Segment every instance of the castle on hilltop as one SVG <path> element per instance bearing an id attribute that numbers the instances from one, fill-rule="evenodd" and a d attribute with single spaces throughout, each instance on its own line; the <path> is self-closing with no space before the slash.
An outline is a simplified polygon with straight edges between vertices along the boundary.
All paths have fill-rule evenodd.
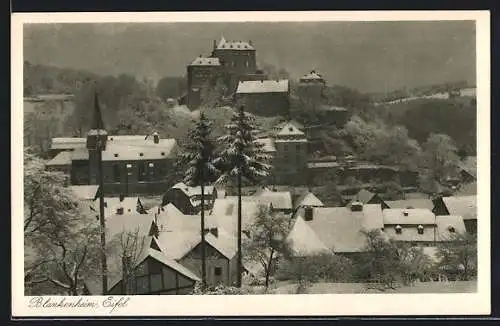
<path id="1" fill-rule="evenodd" d="M 268 76 L 257 67 L 256 56 L 256 49 L 251 41 L 229 41 L 222 37 L 219 42 L 214 39 L 212 53 L 208 56 L 200 55 L 187 66 L 187 91 L 185 102 L 190 109 L 195 109 L 201 106 L 212 92 L 217 92 L 216 96 L 222 96 L 232 99 L 237 99 L 245 103 L 249 112 L 270 116 L 279 114 L 285 116 L 288 112 L 289 85 L 287 80 L 268 81 Z"/>

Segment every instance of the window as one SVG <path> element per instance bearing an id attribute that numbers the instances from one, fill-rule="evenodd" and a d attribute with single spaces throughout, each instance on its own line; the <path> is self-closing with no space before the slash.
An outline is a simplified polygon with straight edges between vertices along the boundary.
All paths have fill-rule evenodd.
<path id="1" fill-rule="evenodd" d="M 301 148 L 300 144 L 296 144 L 296 150 L 299 151 L 301 150 Z"/>
<path id="2" fill-rule="evenodd" d="M 245 66 L 248 67 L 249 67 L 249 65 L 248 61 L 245 61 Z"/>
<path id="3" fill-rule="evenodd" d="M 118 157 L 119 155 L 120 154 L 116 153 L 115 152 L 114 157 Z"/>
<path id="4" fill-rule="evenodd" d="M 288 146 L 286 143 L 283 148 L 286 153 L 288 150 Z"/>
<path id="5" fill-rule="evenodd" d="M 145 181 L 146 179 L 146 166 L 144 162 L 139 162 L 138 167 L 139 171 L 138 176 L 138 180 L 141 181 Z"/>
<path id="6" fill-rule="evenodd" d="M 222 268 L 220 267 L 215 267 L 214 270 L 214 275 L 217 276 L 221 276 L 222 274 Z"/>
<path id="7" fill-rule="evenodd" d="M 151 162 L 149 163 L 148 164 L 148 174 L 151 180 L 154 177 L 155 173 L 155 164 Z"/>
<path id="8" fill-rule="evenodd" d="M 113 167 L 113 174 L 114 182 L 120 182 L 121 180 L 120 165 L 116 164 Z"/>
<path id="9" fill-rule="evenodd" d="M 305 221 L 309 221 L 313 220 L 313 209 L 311 207 L 307 207 L 306 209 L 305 207 L 305 215 L 304 217 Z"/>
<path id="10" fill-rule="evenodd" d="M 116 209 L 116 214 L 119 215 L 123 215 L 124 209 L 125 208 L 121 207 Z"/>
<path id="11" fill-rule="evenodd" d="M 422 225 L 418 225 L 417 230 L 418 230 L 418 234 L 422 235 L 424 232 L 424 227 Z"/>
<path id="12" fill-rule="evenodd" d="M 398 224 L 395 228 L 396 235 L 397 234 L 401 234 L 402 232 L 402 227 L 399 225 Z"/>

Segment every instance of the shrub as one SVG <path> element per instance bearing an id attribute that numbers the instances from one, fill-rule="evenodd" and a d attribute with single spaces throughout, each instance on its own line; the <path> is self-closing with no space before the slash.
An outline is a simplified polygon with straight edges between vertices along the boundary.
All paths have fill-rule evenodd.
<path id="1" fill-rule="evenodd" d="M 283 263 L 278 272 L 277 278 L 281 280 L 292 280 L 298 282 L 306 281 L 313 282 L 320 280 L 330 282 L 348 282 L 352 280 L 352 278 L 354 267 L 350 259 L 338 255 L 334 256 L 326 254 L 318 254 L 304 257 L 293 257 Z"/>

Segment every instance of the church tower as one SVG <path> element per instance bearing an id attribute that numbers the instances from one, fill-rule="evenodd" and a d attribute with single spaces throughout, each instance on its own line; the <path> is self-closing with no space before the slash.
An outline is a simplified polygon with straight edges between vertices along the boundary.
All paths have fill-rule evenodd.
<path id="1" fill-rule="evenodd" d="M 91 128 L 87 134 L 86 146 L 88 150 L 89 156 L 89 168 L 90 184 L 98 184 L 99 170 L 99 162 L 101 158 L 102 153 L 100 153 L 106 149 L 108 134 L 105 129 L 103 121 L 100 107 L 97 95 L 96 93 L 94 100 L 94 113 L 91 125 Z"/>

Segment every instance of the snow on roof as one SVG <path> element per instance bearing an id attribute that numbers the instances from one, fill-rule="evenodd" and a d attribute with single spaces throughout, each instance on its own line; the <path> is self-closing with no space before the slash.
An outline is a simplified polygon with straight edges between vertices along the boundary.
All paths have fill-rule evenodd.
<path id="1" fill-rule="evenodd" d="M 435 215 L 428 209 L 422 209 L 418 208 L 410 209 L 391 208 L 383 210 L 383 217 L 384 225 L 435 225 L 436 223 Z"/>
<path id="2" fill-rule="evenodd" d="M 190 64 L 190 66 L 220 66 L 220 63 L 219 58 L 215 58 L 203 57 L 202 56 L 195 58 Z"/>
<path id="3" fill-rule="evenodd" d="M 82 200 L 92 200 L 95 198 L 97 191 L 99 187 L 98 185 L 73 185 L 69 187 L 78 198 Z"/>
<path id="4" fill-rule="evenodd" d="M 442 199 L 450 215 L 462 216 L 464 220 L 477 219 L 477 195 L 471 196 L 459 196 L 443 197 Z"/>
<path id="5" fill-rule="evenodd" d="M 306 192 L 297 200 L 297 204 L 296 207 L 310 206 L 311 207 L 323 207 L 325 206 L 322 201 L 315 196 L 312 192 Z"/>
<path id="6" fill-rule="evenodd" d="M 292 249 L 296 255 L 302 256 L 306 256 L 319 253 L 327 253 L 334 254 L 320 239 L 317 235 L 315 231 L 307 224 L 301 216 L 298 216 L 287 238 L 290 243 Z"/>
<path id="7" fill-rule="evenodd" d="M 288 92 L 289 88 L 289 84 L 288 80 L 259 80 L 257 81 L 243 81 L 239 82 L 236 93 L 240 94 L 255 93 L 284 93 Z"/>
<path id="8" fill-rule="evenodd" d="M 216 49 L 220 50 L 220 49 L 241 50 L 254 50 L 254 47 L 249 43 L 251 42 L 239 41 L 226 41 L 222 36 L 221 39 L 218 44 L 216 48 Z"/>
<path id="9" fill-rule="evenodd" d="M 436 241 L 448 241 L 452 239 L 455 234 L 462 234 L 466 232 L 465 222 L 461 216 L 445 215 L 443 216 L 436 216 L 437 231 L 436 237 Z"/>
<path id="10" fill-rule="evenodd" d="M 63 151 L 59 153 L 53 158 L 48 162 L 45 164 L 48 166 L 54 166 L 71 165 L 72 157 L 72 152 L 67 151 Z"/>

